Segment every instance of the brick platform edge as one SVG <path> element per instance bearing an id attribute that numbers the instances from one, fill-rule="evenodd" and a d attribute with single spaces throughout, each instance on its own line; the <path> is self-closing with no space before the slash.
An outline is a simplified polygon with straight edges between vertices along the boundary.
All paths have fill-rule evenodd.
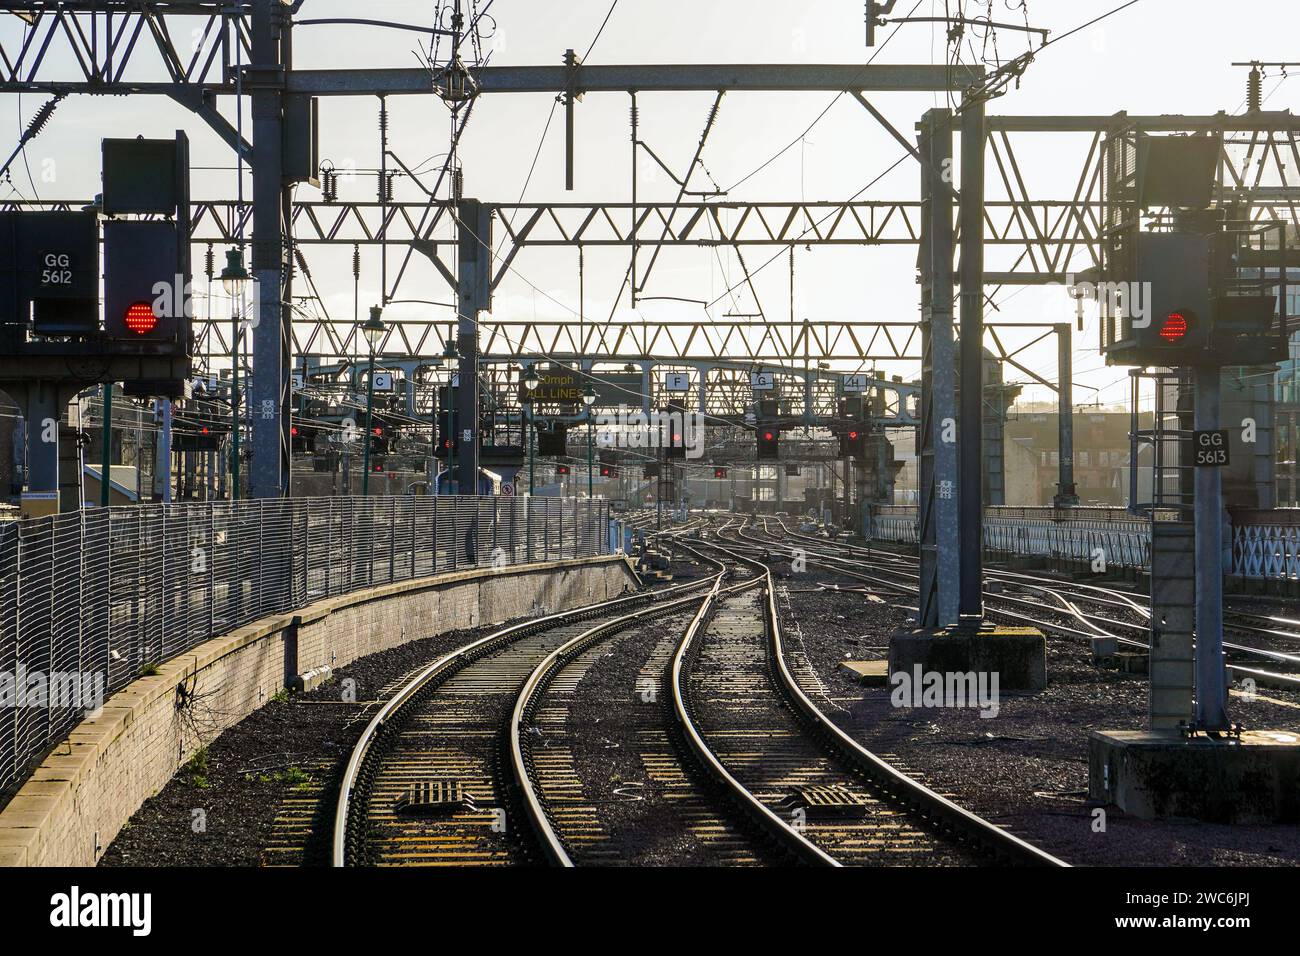
<path id="1" fill-rule="evenodd" d="M 91 866 L 145 799 L 159 791 L 199 748 L 267 702 L 293 675 L 324 667 L 341 667 L 361 657 L 452 629 L 484 626 L 535 613 L 549 613 L 612 598 L 637 586 L 636 572 L 621 555 L 526 565 L 502 570 L 476 569 L 382 586 L 318 602 L 296 612 L 266 618 L 205 643 L 163 665 L 156 676 L 142 677 L 106 701 L 101 714 L 78 725 L 40 766 L 0 814 L 0 866 Z"/>

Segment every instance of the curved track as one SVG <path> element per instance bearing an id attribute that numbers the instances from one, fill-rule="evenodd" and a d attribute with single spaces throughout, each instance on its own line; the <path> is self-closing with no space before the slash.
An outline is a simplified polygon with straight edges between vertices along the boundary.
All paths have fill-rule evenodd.
<path id="1" fill-rule="evenodd" d="M 555 649 L 593 632 L 610 632 L 635 624 L 710 586 L 712 578 L 551 615 L 499 630 L 435 661 L 408 681 L 374 716 L 356 743 L 344 772 L 335 815 L 332 860 L 334 865 L 529 863 L 536 855 L 537 844 L 515 820 L 520 810 L 502 776 L 502 731 L 524 681 Z"/>
<path id="2" fill-rule="evenodd" d="M 709 571 L 700 580 L 510 626 L 445 656 L 414 675 L 369 723 L 348 761 L 335 815 L 334 865 L 597 864 L 682 861 L 734 865 L 790 861 L 821 865 L 966 865 L 996 863 L 1062 866 L 1061 862 L 935 793 L 860 746 L 818 709 L 800 687 L 783 645 L 770 568 L 727 543 L 681 541 L 692 529 L 673 528 L 662 534 Z M 633 673 L 637 687 L 662 694 L 662 707 L 628 707 L 626 689 Z M 613 693 L 592 674 L 618 673 Z M 741 523 L 730 519 L 719 530 L 738 530 Z"/>
<path id="3" fill-rule="evenodd" d="M 1062 862 L 946 799 L 885 762 L 842 731 L 803 691 L 790 668 L 782 638 L 770 569 L 761 562 L 719 545 L 708 545 L 753 574 L 752 580 L 729 588 L 716 587 L 674 654 L 671 681 L 675 713 L 695 758 L 751 817 L 788 851 L 806 862 L 825 865 L 910 862 L 947 865 L 996 862 L 1057 866 Z"/>

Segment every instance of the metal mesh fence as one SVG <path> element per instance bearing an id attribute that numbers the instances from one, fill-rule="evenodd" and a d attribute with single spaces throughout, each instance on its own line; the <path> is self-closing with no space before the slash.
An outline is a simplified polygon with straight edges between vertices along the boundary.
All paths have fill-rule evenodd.
<path id="1" fill-rule="evenodd" d="M 1055 560 L 1094 561 L 1102 557 L 1107 567 L 1145 570 L 1150 566 L 1150 521 L 1128 517 L 1126 521 L 1111 515 L 1101 518 L 1084 515 L 1068 521 L 1058 521 L 1029 517 L 1004 517 L 990 512 L 986 514 L 983 525 L 984 551 L 991 555 L 1037 555 Z M 872 520 L 872 537 L 877 540 L 916 545 L 917 529 L 915 514 L 907 515 L 895 509 L 893 513 L 877 516 Z"/>
<path id="2" fill-rule="evenodd" d="M 264 616 L 293 610 L 316 600 L 367 587 L 475 567 L 501 567 L 551 559 L 595 556 L 608 551 L 608 503 L 596 500 L 438 496 L 419 497 L 283 499 L 175 504 L 89 510 L 0 525 L 0 802 L 26 774 L 95 704 L 128 684 L 149 665 L 161 663 L 198 644 Z"/>

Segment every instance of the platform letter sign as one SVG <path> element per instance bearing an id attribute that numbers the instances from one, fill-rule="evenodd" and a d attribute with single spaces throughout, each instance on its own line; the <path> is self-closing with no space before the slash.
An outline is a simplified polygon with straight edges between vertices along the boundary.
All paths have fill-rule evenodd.
<path id="1" fill-rule="evenodd" d="M 374 391 L 391 392 L 394 387 L 394 380 L 392 372 L 380 372 L 376 371 L 374 374 Z"/>
<path id="2" fill-rule="evenodd" d="M 751 382 L 753 390 L 757 391 L 764 390 L 772 390 L 774 387 L 774 379 L 772 373 L 766 372 L 755 372 L 751 374 Z"/>
<path id="3" fill-rule="evenodd" d="M 1229 465 L 1229 448 L 1228 429 L 1220 430 L 1194 430 L 1193 435 L 1195 460 L 1194 464 L 1198 467 L 1221 467 Z"/>
<path id="4" fill-rule="evenodd" d="M 664 381 L 666 390 L 672 392 L 685 392 L 689 391 L 690 385 L 688 373 L 674 372 L 670 372 L 665 375 Z"/>
<path id="5" fill-rule="evenodd" d="M 842 388 L 845 393 L 861 393 L 866 391 L 867 387 L 867 379 L 866 375 L 858 374 L 852 375 L 844 375 L 842 381 Z"/>

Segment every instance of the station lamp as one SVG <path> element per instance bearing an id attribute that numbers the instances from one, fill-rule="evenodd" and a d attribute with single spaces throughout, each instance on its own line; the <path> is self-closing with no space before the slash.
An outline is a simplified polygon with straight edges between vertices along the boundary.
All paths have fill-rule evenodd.
<path id="1" fill-rule="evenodd" d="M 589 382 L 584 388 L 582 399 L 583 405 L 589 408 L 594 405 L 597 396 L 592 386 Z"/>
<path id="2" fill-rule="evenodd" d="M 373 305 L 370 310 L 370 317 L 362 327 L 362 332 L 372 352 L 381 342 L 389 330 L 387 325 L 382 321 L 382 307 Z"/>
<path id="3" fill-rule="evenodd" d="M 226 265 L 221 272 L 220 277 L 224 290 L 230 297 L 237 298 L 242 295 L 249 280 L 249 275 L 242 261 L 242 251 L 238 248 L 232 248 L 226 251 Z"/>
<path id="4" fill-rule="evenodd" d="M 531 392 L 537 389 L 540 384 L 540 378 L 538 373 L 534 364 L 529 364 L 525 370 L 523 383 L 527 391 Z"/>

